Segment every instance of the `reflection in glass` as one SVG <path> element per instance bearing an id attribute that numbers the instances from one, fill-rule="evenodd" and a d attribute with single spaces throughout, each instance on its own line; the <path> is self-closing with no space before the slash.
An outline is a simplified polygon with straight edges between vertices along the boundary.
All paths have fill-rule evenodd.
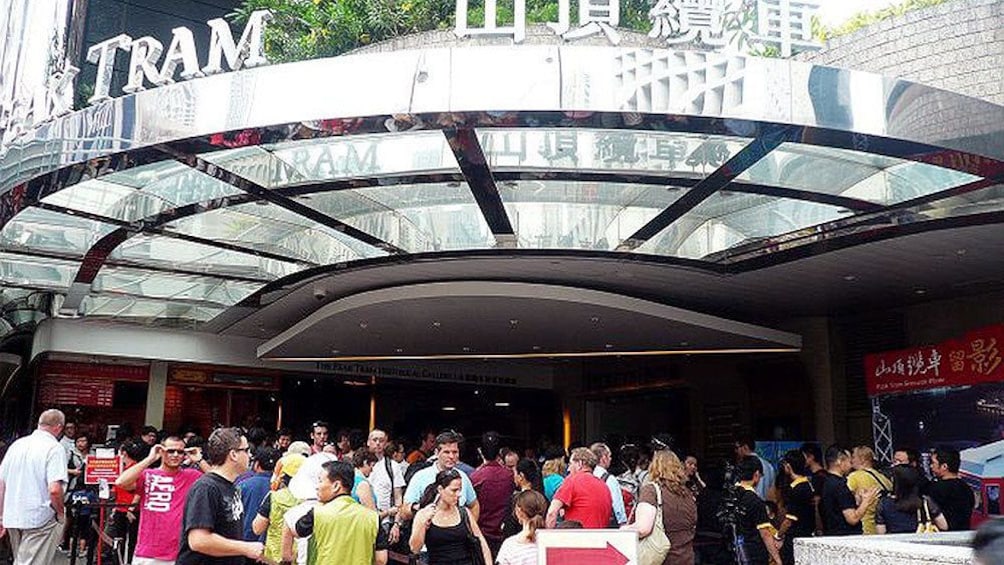
<path id="1" fill-rule="evenodd" d="M 155 215 L 170 209 L 186 205 L 239 194 L 239 189 L 174 161 L 156 163 L 110 174 L 97 179 L 87 180 L 59 191 L 44 198 L 43 202 L 67 208 L 130 222 Z"/>
<path id="2" fill-rule="evenodd" d="M 784 143 L 740 175 L 739 180 L 760 184 L 849 197 L 885 205 L 894 204 L 975 181 L 978 177 L 950 169 L 891 157 L 848 150 L 791 143 Z"/>
<path id="3" fill-rule="evenodd" d="M 5 249 L 16 249 L 30 251 L 41 251 L 82 258 L 95 242 L 117 228 L 116 226 L 34 207 L 29 207 L 17 215 L 0 230 L 0 246 Z"/>
<path id="4" fill-rule="evenodd" d="M 749 138 L 670 132 L 556 128 L 514 129 L 492 129 L 478 130 L 479 138 L 490 166 L 495 170 L 530 169 L 589 171 L 621 171 L 702 179 L 718 168 L 750 142 Z"/>
<path id="5" fill-rule="evenodd" d="M 739 245 L 804 229 L 852 215 L 850 210 L 833 206 L 791 199 L 728 192 L 722 191 L 713 195 L 637 249 L 640 253 L 708 260 L 710 255 L 724 251 Z"/>
<path id="6" fill-rule="evenodd" d="M 93 292 L 179 301 L 188 301 L 222 307 L 227 307 L 239 302 L 259 289 L 261 284 L 243 282 L 190 275 L 175 274 L 120 267 L 105 267 L 100 272 L 92 287 Z"/>
<path id="7" fill-rule="evenodd" d="M 200 306 L 183 303 L 118 296 L 97 295 L 85 297 L 81 309 L 86 317 L 113 318 L 120 320 L 130 320 L 159 325 L 173 325 L 189 327 L 199 323 L 208 321 L 223 312 L 223 308 Z"/>
<path id="8" fill-rule="evenodd" d="M 280 207 L 262 202 L 247 204 L 215 210 L 173 222 L 167 227 L 175 232 L 231 243 L 316 264 L 330 264 L 386 255 L 384 251 L 362 242 Z"/>
<path id="9" fill-rule="evenodd" d="M 116 249 L 111 255 L 112 260 L 125 261 L 141 266 L 150 266 L 216 275 L 227 275 L 267 281 L 282 277 L 304 269 L 304 265 L 270 259 L 261 258 L 251 254 L 226 250 L 210 246 L 162 236 L 146 235 L 139 235 L 128 240 Z"/>
<path id="10" fill-rule="evenodd" d="M 547 181 L 514 181 L 499 183 L 499 191 L 516 234 L 519 248 L 558 248 L 612 250 L 687 191 L 678 187 L 619 183 Z"/>
<path id="11" fill-rule="evenodd" d="M 325 192 L 297 198 L 304 204 L 351 226 L 412 253 L 493 247 L 494 239 L 466 183 L 433 183 L 420 185 L 403 185 Z"/>
<path id="12" fill-rule="evenodd" d="M 268 188 L 272 188 L 350 178 L 384 176 L 405 173 L 454 172 L 460 169 L 441 131 L 414 132 L 318 138 L 216 152 L 202 155 L 206 160 Z"/>
<path id="13" fill-rule="evenodd" d="M 38 258 L 8 253 L 0 253 L 0 283 L 12 285 L 62 290 L 69 288 L 78 270 L 79 264 L 75 262 L 44 258 Z"/>

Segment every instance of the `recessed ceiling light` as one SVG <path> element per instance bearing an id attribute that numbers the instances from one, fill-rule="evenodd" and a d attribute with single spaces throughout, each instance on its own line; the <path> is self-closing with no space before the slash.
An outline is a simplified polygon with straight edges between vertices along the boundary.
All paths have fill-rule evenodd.
<path id="1" fill-rule="evenodd" d="M 511 403 L 507 402 L 496 402 L 494 405 L 497 407 L 509 407 Z"/>
<path id="2" fill-rule="evenodd" d="M 857 277 L 854 275 L 846 275 L 842 278 L 846 281 L 855 281 Z"/>
<path id="3" fill-rule="evenodd" d="M 340 353 L 340 350 L 338 349 L 333 349 L 332 348 L 331 353 L 336 355 Z"/>
<path id="4" fill-rule="evenodd" d="M 608 349 L 612 349 L 613 347 L 613 345 L 611 344 L 605 344 L 605 348 Z"/>
<path id="5" fill-rule="evenodd" d="M 927 291 L 924 289 L 917 289 L 913 292 L 917 295 L 922 295 L 926 294 Z"/>
<path id="6" fill-rule="evenodd" d="M 682 347 L 686 347 L 690 345 L 691 344 L 687 341 L 682 341 L 678 344 Z"/>
<path id="7" fill-rule="evenodd" d="M 589 320 L 593 323 L 598 323 L 600 320 L 601 319 L 597 316 L 592 316 Z"/>
<path id="8" fill-rule="evenodd" d="M 542 348 L 538 345 L 534 345 L 533 347 L 532 345 L 532 350 L 535 351 L 540 351 L 541 349 Z"/>
<path id="9" fill-rule="evenodd" d="M 457 410 L 456 407 L 452 406 L 446 406 L 442 407 L 443 412 L 444 411 L 455 411 Z"/>
<path id="10" fill-rule="evenodd" d="M 516 327 L 519 323 L 519 320 L 517 319 L 510 319 L 509 322 L 510 326 Z"/>
<path id="11" fill-rule="evenodd" d="M 366 329 L 368 326 L 368 322 L 364 321 L 360 321 L 359 324 L 358 324 L 361 329 Z"/>
<path id="12" fill-rule="evenodd" d="M 964 248 L 961 248 L 956 250 L 956 255 L 962 257 L 960 256 L 964 256 L 967 252 L 968 251 Z"/>
<path id="13" fill-rule="evenodd" d="M 470 352 L 471 348 L 466 346 L 462 348 L 464 352 Z"/>
<path id="14" fill-rule="evenodd" d="M 432 324 L 433 327 L 437 328 L 441 327 L 441 322 L 439 321 L 433 321 Z"/>
<path id="15" fill-rule="evenodd" d="M 401 348 L 397 348 L 395 349 L 396 353 L 403 353 L 404 350 Z"/>
<path id="16" fill-rule="evenodd" d="M 344 385 L 356 387 L 362 387 L 367 386 L 368 383 L 362 381 L 350 380 L 344 380 L 343 383 Z"/>

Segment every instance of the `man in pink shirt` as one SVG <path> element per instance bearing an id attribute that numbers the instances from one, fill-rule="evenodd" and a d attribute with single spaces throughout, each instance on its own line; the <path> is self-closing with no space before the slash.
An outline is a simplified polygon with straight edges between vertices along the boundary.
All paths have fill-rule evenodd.
<path id="1" fill-rule="evenodd" d="M 172 436 L 164 440 L 162 444 L 155 445 L 148 456 L 123 472 L 115 483 L 117 487 L 136 492 L 140 497 L 139 530 L 133 565 L 174 565 L 179 550 L 182 518 L 187 493 L 196 480 L 202 476 L 202 472 L 196 469 L 180 467 L 186 458 L 185 444 L 180 438 Z M 201 454 L 196 451 L 189 456 L 201 467 L 205 466 Z M 148 468 L 159 459 L 162 465 L 155 469 Z"/>

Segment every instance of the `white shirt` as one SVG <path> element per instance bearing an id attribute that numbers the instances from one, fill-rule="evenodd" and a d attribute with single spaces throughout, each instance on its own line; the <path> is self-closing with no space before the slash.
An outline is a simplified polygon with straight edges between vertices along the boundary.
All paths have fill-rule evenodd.
<path id="1" fill-rule="evenodd" d="M 626 511 L 621 490 L 620 485 L 615 476 L 609 474 L 605 468 L 598 465 L 594 468 L 593 474 L 598 478 L 603 479 L 603 474 L 607 475 L 605 482 L 611 494 L 613 514 L 618 524 L 626 524 L 627 520 Z"/>
<path id="2" fill-rule="evenodd" d="M 19 439 L 12 444 L 0 464 L 0 479 L 5 485 L 5 493 L 3 509 L 3 524 L 4 528 L 30 529 L 42 527 L 55 518 L 55 511 L 52 507 L 49 492 L 49 484 L 55 482 L 66 483 L 68 478 L 68 465 L 66 451 L 53 435 L 46 431 L 37 429 L 29 436 Z"/>
<path id="3" fill-rule="evenodd" d="M 398 466 L 391 460 L 382 458 L 373 464 L 372 471 L 368 479 L 376 498 L 376 505 L 379 510 L 386 510 L 394 504 L 393 493 L 393 488 L 403 488 L 405 484 L 404 478 L 399 466 Z M 393 485 L 391 477 L 388 474 L 387 463 L 390 463 L 391 471 L 393 474 Z"/>

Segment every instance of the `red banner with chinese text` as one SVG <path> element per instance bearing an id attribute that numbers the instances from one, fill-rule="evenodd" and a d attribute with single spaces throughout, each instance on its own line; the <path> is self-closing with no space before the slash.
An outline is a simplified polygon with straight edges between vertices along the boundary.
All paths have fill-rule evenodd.
<path id="1" fill-rule="evenodd" d="M 950 340 L 937 344 L 895 351 L 866 355 L 864 363 L 867 391 L 869 396 L 1004 381 L 1004 324 L 979 329 L 968 333 L 963 338 Z"/>

